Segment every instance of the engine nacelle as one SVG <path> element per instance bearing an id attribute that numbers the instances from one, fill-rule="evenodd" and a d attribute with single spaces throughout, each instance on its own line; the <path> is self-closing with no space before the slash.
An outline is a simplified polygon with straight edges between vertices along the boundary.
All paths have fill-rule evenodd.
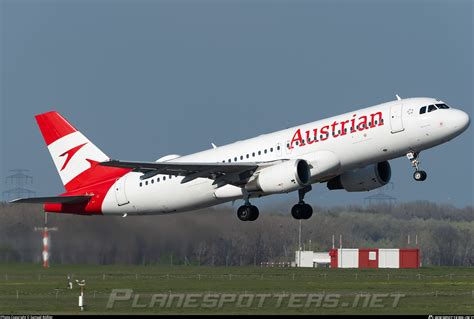
<path id="1" fill-rule="evenodd" d="M 329 190 L 344 189 L 349 192 L 354 192 L 369 191 L 384 186 L 390 181 L 391 175 L 391 167 L 387 160 L 376 164 L 372 164 L 360 169 L 357 169 L 353 171 L 347 172 L 332 179 L 327 182 L 327 186 Z"/>
<path id="2" fill-rule="evenodd" d="M 246 188 L 247 191 L 261 191 L 267 193 L 285 193 L 297 190 L 304 186 L 308 183 L 310 176 L 310 171 L 308 163 L 304 160 L 300 159 L 296 159 L 283 162 L 263 169 L 257 172 L 254 179 L 252 179 L 247 183 Z"/>

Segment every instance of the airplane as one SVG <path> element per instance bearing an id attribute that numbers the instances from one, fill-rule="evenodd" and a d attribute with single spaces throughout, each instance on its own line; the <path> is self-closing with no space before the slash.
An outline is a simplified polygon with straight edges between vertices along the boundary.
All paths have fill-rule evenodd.
<path id="1" fill-rule="evenodd" d="M 34 116 L 66 190 L 59 196 L 15 199 L 11 203 L 43 203 L 45 212 L 87 215 L 119 215 L 124 216 L 178 213 L 212 206 L 230 201 L 243 200 L 244 204 L 237 209 L 237 217 L 243 221 L 255 221 L 259 215 L 259 209 L 250 203 L 250 199 L 276 194 L 298 191 L 298 202 L 291 208 L 291 215 L 296 219 L 309 219 L 313 213 L 312 206 L 304 202 L 305 194 L 312 190 L 312 184 L 325 183 L 328 189 L 355 192 L 369 191 L 386 185 L 391 180 L 391 168 L 388 161 L 395 158 L 406 156 L 414 169 L 413 178 L 417 181 L 424 181 L 427 177 L 426 172 L 420 169 L 420 152 L 451 140 L 466 130 L 471 122 L 468 114 L 435 98 L 409 98 L 403 99 L 396 95 L 396 100 L 336 116 L 221 146 L 212 145 L 210 149 L 184 156 L 174 154 L 165 156 L 153 162 L 124 161 L 111 159 L 57 112 L 53 111 Z"/>

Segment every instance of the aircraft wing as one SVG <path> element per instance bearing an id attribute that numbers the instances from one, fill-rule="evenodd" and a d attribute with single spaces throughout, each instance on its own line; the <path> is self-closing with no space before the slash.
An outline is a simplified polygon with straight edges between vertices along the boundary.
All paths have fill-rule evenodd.
<path id="1" fill-rule="evenodd" d="M 84 203 L 88 201 L 92 197 L 90 196 L 55 196 L 51 197 L 40 197 L 22 198 L 16 199 L 9 202 L 10 203 L 36 203 L 41 204 L 50 203 L 73 204 Z"/>
<path id="2" fill-rule="evenodd" d="M 207 178 L 221 181 L 232 184 L 238 184 L 244 180 L 249 178 L 253 173 L 262 164 L 252 163 L 209 163 L 187 162 L 174 162 L 170 161 L 162 162 L 133 162 L 112 160 L 99 163 L 103 166 L 125 168 L 129 168 L 135 171 L 145 173 L 140 177 L 143 179 L 149 178 L 158 174 L 186 176 L 180 183 L 185 183 L 198 178 Z"/>

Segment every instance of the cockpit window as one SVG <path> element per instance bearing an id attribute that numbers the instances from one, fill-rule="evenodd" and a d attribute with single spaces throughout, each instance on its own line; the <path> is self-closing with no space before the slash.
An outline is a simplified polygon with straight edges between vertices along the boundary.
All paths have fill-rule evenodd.
<path id="1" fill-rule="evenodd" d="M 425 114 L 426 112 L 426 108 L 428 107 L 425 106 L 421 107 L 419 114 L 420 113 L 421 114 Z"/>
<path id="2" fill-rule="evenodd" d="M 445 104 L 436 104 L 436 106 L 440 109 L 449 109 L 450 107 Z"/>
<path id="3" fill-rule="evenodd" d="M 428 110 L 428 112 L 431 112 L 437 110 L 436 106 L 434 105 L 429 105 Z"/>

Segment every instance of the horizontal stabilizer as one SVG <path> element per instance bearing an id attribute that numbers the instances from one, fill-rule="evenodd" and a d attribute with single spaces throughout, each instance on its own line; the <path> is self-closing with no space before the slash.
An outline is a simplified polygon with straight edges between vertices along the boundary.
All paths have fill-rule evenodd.
<path id="1" fill-rule="evenodd" d="M 21 198 L 10 201 L 10 203 L 19 203 L 42 204 L 49 203 L 72 204 L 76 204 L 88 202 L 91 197 L 92 196 L 56 196 L 52 197 L 41 197 Z"/>

